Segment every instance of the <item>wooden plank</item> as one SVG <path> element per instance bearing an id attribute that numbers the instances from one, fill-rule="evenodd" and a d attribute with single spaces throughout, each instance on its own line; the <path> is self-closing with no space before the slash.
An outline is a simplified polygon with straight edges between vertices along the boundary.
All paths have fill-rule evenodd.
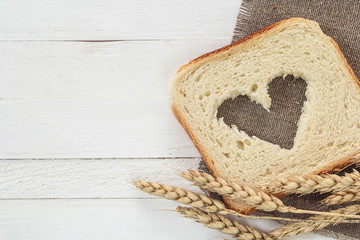
<path id="1" fill-rule="evenodd" d="M 197 169 L 200 158 L 193 159 L 80 159 L 66 159 L 0 160 L 0 199 L 19 198 L 23 199 L 28 198 L 155 198 L 138 190 L 132 186 L 131 181 L 136 179 L 140 179 L 159 182 L 186 188 L 201 193 L 199 189 L 193 186 L 187 181 L 176 175 L 176 169 L 182 170 L 193 169 Z"/>
<path id="2" fill-rule="evenodd" d="M 149 199 L 145 200 L 123 199 L 125 200 L 4 200 L 0 201 L 0 235 L 2 240 L 11 240 L 15 239 L 32 240 L 94 240 L 143 239 L 148 239 L 165 240 L 172 239 L 176 240 L 185 239 L 222 239 L 231 237 L 210 229 L 206 228 L 197 223 L 192 220 L 181 217 L 178 213 L 170 211 L 157 211 L 160 210 L 171 210 L 175 209 L 178 203 L 162 200 Z M 255 221 L 262 231 L 270 230 L 279 225 L 271 221 L 260 221 Z M 311 234 L 300 236 L 290 238 L 294 240 L 329 240 L 331 239 Z"/>
<path id="3" fill-rule="evenodd" d="M 223 38 L 229 41 L 236 22 L 236 17 L 241 1 L 237 0 L 218 1 L 214 0 L 185 0 L 180 2 L 176 0 L 163 1 L 159 0 L 150 1 L 142 0 L 98 0 L 84 1 L 80 0 L 68 1 L 54 1 L 38 0 L 34 1 L 18 0 L 1 2 L 0 13 L 0 40 L 102 40 L 139 39 L 206 39 Z"/>
<path id="4" fill-rule="evenodd" d="M 223 45 L 223 40 L 188 40 L 178 41 L 86 43 L 54 42 L 1 42 L 0 49 L 2 54 L 0 76 L 0 104 L 2 111 L 0 118 L 0 158 L 28 158 L 101 157 L 199 157 L 198 153 L 184 131 L 175 119 L 170 109 L 171 99 L 169 84 L 176 70 L 189 59 Z"/>
<path id="5" fill-rule="evenodd" d="M 83 42 L 11 41 L 0 42 L 0 98 L 35 98 L 39 99 L 50 98 L 97 98 L 117 99 L 130 98 L 167 98 L 171 96 L 169 88 L 170 81 L 180 66 L 192 59 L 229 43 L 227 40 L 175 40 L 173 41 L 131 41 L 109 42 Z"/>
<path id="6" fill-rule="evenodd" d="M 214 230 L 211 230 L 204 227 L 187 219 L 180 217 L 178 213 L 167 211 L 156 211 L 165 209 L 172 210 L 179 204 L 164 200 L 136 200 L 130 199 L 128 200 L 36 200 L 0 201 L 0 233 L 1 239 L 11 240 L 16 239 L 58 240 L 62 239 L 67 240 L 82 240 L 97 239 L 101 240 L 138 239 L 203 239 L 207 237 L 214 239 L 226 236 Z"/>
<path id="7" fill-rule="evenodd" d="M 0 103 L 0 158 L 114 158 L 175 157 L 196 157 L 200 156 L 194 145 L 173 115 L 170 106 L 172 99 L 50 99 L 46 100 L 2 99 Z"/>

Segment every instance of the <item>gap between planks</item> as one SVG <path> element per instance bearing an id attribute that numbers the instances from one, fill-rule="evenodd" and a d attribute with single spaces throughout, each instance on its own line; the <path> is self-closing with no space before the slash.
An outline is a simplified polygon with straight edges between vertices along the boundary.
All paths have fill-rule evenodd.
<path id="1" fill-rule="evenodd" d="M 152 39 L 148 38 L 150 39 L 112 39 L 94 40 L 90 39 L 86 40 L 78 39 L 71 40 L 71 39 L 67 40 L 59 39 L 43 39 L 45 40 L 39 39 L 7 39 L 9 40 L 0 39 L 0 42 L 73 42 L 94 43 L 100 43 L 105 42 L 103 43 L 110 42 L 167 42 L 180 41 L 178 42 L 185 41 L 208 41 L 208 39 L 195 38 L 187 39 L 170 38 L 160 39 Z M 211 40 L 218 41 L 229 41 L 228 37 L 224 38 L 211 38 Z"/>
<path id="2" fill-rule="evenodd" d="M 2 2 L 0 10 L 0 38 L 5 40 L 12 39 L 38 39 L 42 40 L 51 39 L 71 40 L 76 39 L 84 40 L 143 39 L 155 39 L 172 38 L 187 39 L 197 38 L 206 39 L 220 37 L 231 37 L 236 22 L 236 18 L 241 2 L 238 0 L 219 1 L 215 0 L 199 0 L 195 1 L 189 0 L 180 1 L 176 0 L 161 1 L 129 0 L 116 1 L 112 0 L 90 1 L 75 0 L 67 2 L 47 1 L 35 1 L 19 0 Z"/>
<path id="3" fill-rule="evenodd" d="M 18 161 L 25 160 L 42 160 L 46 161 L 51 160 L 59 160 L 57 161 L 66 160 L 85 160 L 83 161 L 90 160 L 104 160 L 102 161 L 111 160 L 148 160 L 153 159 L 151 160 L 164 159 L 180 159 L 178 160 L 184 159 L 182 160 L 191 159 L 199 160 L 202 158 L 198 157 L 116 157 L 110 158 L 112 157 L 107 157 L 103 158 L 99 157 L 97 158 L 0 158 L 0 161 L 6 160 L 13 161 L 20 160 Z"/>
<path id="4" fill-rule="evenodd" d="M 131 239 L 181 240 L 184 239 L 222 239 L 229 236 L 219 233 L 221 232 L 204 227 L 190 219 L 185 218 L 173 211 L 181 203 L 160 199 L 150 199 L 142 200 L 134 199 L 112 200 L 77 200 L 28 200 L 20 201 L 6 200 L 0 201 L 0 233 L 1 239 L 9 239 L 66 240 L 96 240 L 104 239 L 108 240 Z M 273 221 L 269 220 L 239 219 L 243 224 L 253 226 L 260 230 L 268 232 L 281 225 Z M 325 237 L 313 234 L 308 234 L 290 238 L 294 240 L 324 240 L 331 239 Z"/>
<path id="5" fill-rule="evenodd" d="M 13 161 L 11 160 L 0 160 L 0 199 L 144 199 L 155 198 L 136 189 L 130 182 L 139 179 L 163 183 L 189 189 L 189 190 L 201 193 L 201 190 L 176 174 L 178 170 L 197 169 L 201 158 L 194 158 L 168 159 L 163 159 L 89 159 L 84 161 L 80 159 L 66 159 L 56 160 L 50 159 L 32 160 L 26 159 Z"/>
<path id="6" fill-rule="evenodd" d="M 171 239 L 175 240 L 186 239 L 220 239 L 227 236 L 216 231 L 204 227 L 188 219 L 183 218 L 177 213 L 173 211 L 180 204 L 172 201 L 152 199 L 142 200 L 133 199 L 115 200 L 77 200 L 32 200 L 16 201 L 8 200 L 0 201 L 0 235 L 1 240 L 25 239 L 50 240 L 97 240 L 104 239 L 108 240 L 131 239 L 151 239 L 164 240 Z"/>

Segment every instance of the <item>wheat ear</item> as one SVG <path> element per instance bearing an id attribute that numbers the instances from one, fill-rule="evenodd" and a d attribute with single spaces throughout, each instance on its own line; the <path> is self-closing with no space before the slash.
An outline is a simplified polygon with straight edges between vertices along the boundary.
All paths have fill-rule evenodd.
<path id="1" fill-rule="evenodd" d="M 190 191 L 176 187 L 157 183 L 137 180 L 133 181 L 133 185 L 139 189 L 150 194 L 179 202 L 188 205 L 199 208 L 203 208 L 206 212 L 218 212 L 221 214 L 228 214 L 236 216 L 241 217 L 256 219 L 269 219 L 274 220 L 297 221 L 305 221 L 301 219 L 295 219 L 278 217 L 266 216 L 253 216 L 242 214 L 230 209 L 227 209 L 223 203 L 217 200 L 212 199 L 204 195 L 194 193 Z"/>
<path id="2" fill-rule="evenodd" d="M 315 192 L 325 193 L 330 192 L 336 192 L 345 190 L 349 188 L 358 188 L 360 191 L 360 173 L 354 169 L 352 173 L 346 173 L 345 176 L 340 176 L 333 174 L 317 175 L 297 176 L 293 176 L 289 178 L 275 180 L 268 185 L 262 188 L 263 191 L 274 193 L 284 193 L 288 194 L 292 193 L 301 194 L 307 194 Z"/>
<path id="3" fill-rule="evenodd" d="M 305 234 L 314 231 L 322 229 L 330 225 L 335 224 L 341 223 L 344 219 L 344 217 L 339 217 L 319 216 L 313 216 L 308 219 L 315 220 L 315 222 L 299 222 L 293 223 L 276 229 L 269 234 L 275 239 L 281 239 L 292 236 L 301 234 Z M 360 211 L 360 205 L 353 205 L 351 206 L 331 211 L 331 212 L 338 213 L 344 215 L 349 215 L 358 214 Z M 316 222 L 318 220 L 330 220 L 334 222 L 332 223 Z"/>
<path id="4" fill-rule="evenodd" d="M 208 213 L 197 208 L 188 208 L 179 206 L 176 210 L 184 216 L 184 217 L 196 220 L 196 222 L 200 223 L 209 228 L 217 230 L 225 234 L 231 235 L 235 238 L 243 240 L 268 240 L 273 239 L 266 234 L 259 231 L 254 228 L 249 226 L 245 226 L 234 220 L 231 220 L 219 214 L 212 213 Z"/>
<path id="5" fill-rule="evenodd" d="M 152 195 L 163 197 L 170 200 L 174 200 L 181 203 L 195 207 L 200 208 L 206 208 L 206 211 L 213 212 L 221 211 L 226 209 L 225 205 L 221 202 L 217 200 L 212 199 L 204 195 L 197 194 L 187 190 L 172 186 L 169 186 L 165 184 L 161 184 L 153 182 L 149 182 L 140 180 L 135 180 L 137 181 L 133 181 L 133 185 L 139 189 Z"/>
<path id="6" fill-rule="evenodd" d="M 360 219 L 360 216 L 352 215 L 344 216 L 338 213 L 334 212 L 325 212 L 305 210 L 299 209 L 292 207 L 287 206 L 278 198 L 274 196 L 266 194 L 266 193 L 260 190 L 256 190 L 248 187 L 219 178 L 215 179 L 214 177 L 209 174 L 203 172 L 199 172 L 194 170 L 189 170 L 189 172 L 180 172 L 180 176 L 192 182 L 196 185 L 200 187 L 227 197 L 230 199 L 243 202 L 244 204 L 255 207 L 256 209 L 261 210 L 268 212 L 277 211 L 284 213 L 298 213 L 311 214 L 333 216 L 352 218 Z"/>
<path id="7" fill-rule="evenodd" d="M 360 193 L 357 189 L 357 191 L 347 190 L 349 191 L 344 191 L 335 193 L 322 200 L 322 203 L 328 205 L 337 205 L 351 202 L 360 201 Z"/>

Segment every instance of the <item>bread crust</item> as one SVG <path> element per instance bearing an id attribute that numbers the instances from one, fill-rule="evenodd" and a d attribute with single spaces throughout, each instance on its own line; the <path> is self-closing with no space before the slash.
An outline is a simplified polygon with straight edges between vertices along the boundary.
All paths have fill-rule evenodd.
<path id="1" fill-rule="evenodd" d="M 265 33 L 274 28 L 287 23 L 295 21 L 308 21 L 302 18 L 289 18 L 291 19 L 284 20 L 276 23 L 260 30 L 250 35 L 246 36 L 246 37 L 228 45 L 218 49 L 205 54 L 198 57 L 192 60 L 188 63 L 182 66 L 177 72 L 178 73 L 191 66 L 206 59 L 210 58 L 220 53 L 231 49 L 239 45 L 244 44 L 256 37 L 261 35 Z"/>
<path id="2" fill-rule="evenodd" d="M 194 142 L 195 146 L 200 153 L 206 163 L 206 164 L 213 176 L 217 176 L 219 175 L 214 166 L 213 162 L 208 156 L 201 146 L 198 141 L 192 133 L 188 126 L 183 119 L 180 113 L 177 109 L 174 103 L 172 105 L 172 110 L 175 116 L 179 122 L 185 130 L 190 138 Z M 223 199 L 228 207 L 232 209 L 248 215 L 252 213 L 255 209 L 251 207 L 245 206 L 239 206 L 239 203 L 237 203 L 225 197 L 223 197 Z"/>
<path id="3" fill-rule="evenodd" d="M 223 52 L 227 51 L 239 45 L 242 45 L 265 33 L 274 28 L 290 22 L 297 21 L 302 21 L 306 23 L 310 21 L 302 18 L 292 18 L 290 19 L 284 20 L 262 29 L 242 39 L 231 44 L 205 54 L 199 57 L 192 60 L 187 64 L 182 66 L 177 73 L 179 73 L 187 68 L 192 67 L 193 65 L 218 55 Z M 194 143 L 197 149 L 200 153 L 207 165 L 210 171 L 215 177 L 220 175 L 214 166 L 214 162 L 209 158 L 206 152 L 200 144 L 193 133 L 192 133 L 185 120 L 181 115 L 176 106 L 175 101 L 172 104 L 172 110 L 177 119 Z M 338 171 L 351 164 L 353 158 L 360 156 L 360 152 L 355 152 L 323 168 L 316 170 L 312 173 L 317 174 L 330 173 L 336 171 Z M 255 208 L 247 206 L 241 205 L 241 203 L 234 201 L 224 197 L 223 199 L 228 207 L 234 210 L 236 210 L 244 214 L 250 214 L 254 212 Z M 360 92 L 360 82 L 347 62 L 338 45 L 332 38 L 328 36 L 329 39 L 334 46 L 342 61 L 344 65 L 356 83 Z M 280 198 L 285 196 L 287 194 L 275 195 Z"/>
<path id="4" fill-rule="evenodd" d="M 185 119 L 181 115 L 181 113 L 177 110 L 176 105 L 172 102 L 172 110 L 176 118 L 187 133 L 195 145 L 195 146 L 200 153 L 206 163 L 206 164 L 213 176 L 217 176 L 219 175 L 215 168 L 212 160 L 208 156 L 199 143 L 195 136 L 191 131 L 188 126 L 183 119 Z M 316 174 L 330 173 L 333 172 L 338 171 L 351 164 L 353 159 L 360 156 L 360 152 L 357 152 L 347 156 L 340 160 L 321 169 L 317 170 L 312 173 Z M 238 202 L 229 199 L 225 197 L 222 197 L 228 208 L 235 210 L 248 215 L 255 211 L 255 208 L 247 206 L 242 205 Z M 286 196 L 288 194 L 278 194 L 274 196 L 281 198 Z"/>
<path id="5" fill-rule="evenodd" d="M 358 86 L 360 91 L 360 82 L 359 80 L 354 73 L 352 69 L 348 63 L 346 59 L 335 40 L 328 36 L 330 41 L 331 41 L 337 51 L 345 66 L 351 75 L 353 79 L 356 83 Z"/>

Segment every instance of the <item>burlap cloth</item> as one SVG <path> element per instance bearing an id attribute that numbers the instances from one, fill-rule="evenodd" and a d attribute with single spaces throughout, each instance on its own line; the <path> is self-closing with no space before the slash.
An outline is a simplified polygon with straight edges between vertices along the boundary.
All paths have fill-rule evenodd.
<path id="1" fill-rule="evenodd" d="M 325 33 L 333 38 L 338 44 L 345 57 L 357 76 L 360 76 L 360 8 L 360 1 L 356 0 L 278 0 L 243 0 L 237 19 L 237 23 L 234 32 L 233 41 L 236 41 L 263 28 L 279 21 L 293 17 L 301 17 L 317 21 Z M 255 119 L 259 116 L 267 118 L 268 121 L 275 121 L 286 122 L 286 118 L 290 116 L 291 121 L 296 124 L 298 120 L 299 111 L 291 106 L 287 105 L 287 109 L 277 109 L 277 116 L 285 116 L 276 119 L 269 114 L 262 115 L 262 108 L 254 103 L 250 103 L 246 98 L 241 97 L 234 101 L 228 102 L 220 106 L 221 113 L 217 116 L 229 119 L 226 123 L 229 125 L 234 124 L 243 129 L 249 134 L 257 136 L 262 139 L 279 145 L 284 148 L 291 149 L 293 142 L 293 136 L 297 129 L 290 126 L 287 133 L 279 135 L 259 132 L 255 129 L 256 123 L 249 126 L 241 125 L 242 123 L 236 120 L 235 115 L 245 118 Z M 326 211 L 345 206 L 338 206 L 330 208 L 323 207 L 319 207 L 319 201 L 328 195 L 311 194 L 306 196 L 290 195 L 282 199 L 284 203 L 298 208 L 305 209 L 321 210 Z M 340 224 L 315 232 L 335 239 L 344 240 L 353 240 L 360 239 L 360 224 Z M 282 214 L 276 212 L 271 215 L 289 217 L 298 217 L 300 215 Z M 284 99 L 280 92 L 275 89 L 275 93 L 272 98 L 277 98 Z M 202 160 L 199 167 L 200 170 L 209 171 Z M 304 91 L 300 90 L 298 97 L 305 101 L 304 95 Z M 342 175 L 344 171 L 351 171 L 353 167 L 349 166 L 348 168 L 338 174 Z M 258 110 L 246 111 L 241 106 L 245 104 L 245 108 Z M 264 123 L 260 122 L 257 128 L 261 128 Z M 308 217 L 304 215 L 299 217 L 303 218 Z M 244 112 L 252 115 L 244 115 Z M 275 127 L 274 131 L 278 131 Z"/>

